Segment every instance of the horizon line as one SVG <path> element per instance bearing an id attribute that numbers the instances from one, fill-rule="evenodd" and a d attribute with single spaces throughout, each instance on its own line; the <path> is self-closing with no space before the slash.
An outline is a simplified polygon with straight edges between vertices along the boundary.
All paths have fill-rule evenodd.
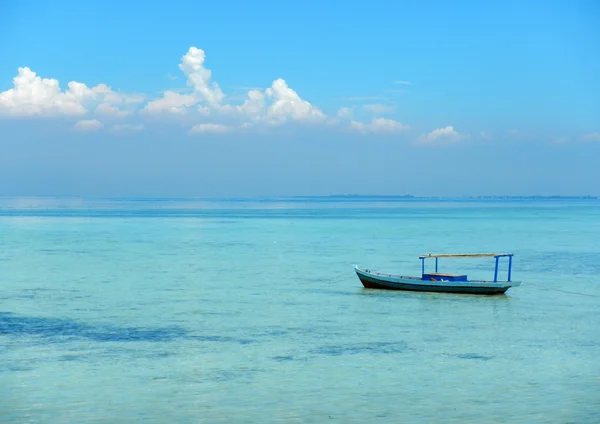
<path id="1" fill-rule="evenodd" d="M 0 199 L 75 199 L 132 200 L 232 200 L 236 199 L 255 200 L 282 199 L 305 199 L 310 198 L 315 199 L 354 198 L 407 199 L 508 199 L 595 199 L 600 200 L 600 195 L 542 195 L 538 194 L 530 195 L 470 195 L 454 196 L 428 195 L 394 194 L 339 194 L 317 195 L 265 195 L 243 196 L 114 196 L 84 195 L 0 195 Z"/>

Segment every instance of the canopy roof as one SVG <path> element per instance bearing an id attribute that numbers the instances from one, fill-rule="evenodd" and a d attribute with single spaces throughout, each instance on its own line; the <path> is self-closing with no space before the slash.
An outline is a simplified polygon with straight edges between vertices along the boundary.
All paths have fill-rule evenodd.
<path id="1" fill-rule="evenodd" d="M 419 256 L 419 259 L 430 258 L 437 258 L 468 257 L 498 257 L 513 256 L 513 253 L 472 253 L 468 254 L 428 254 Z"/>

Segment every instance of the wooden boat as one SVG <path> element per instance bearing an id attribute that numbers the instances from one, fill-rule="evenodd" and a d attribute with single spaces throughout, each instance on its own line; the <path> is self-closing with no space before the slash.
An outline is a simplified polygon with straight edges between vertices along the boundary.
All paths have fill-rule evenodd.
<path id="1" fill-rule="evenodd" d="M 396 275 L 383 273 L 360 268 L 354 264 L 354 269 L 364 287 L 369 288 L 395 290 L 426 291 L 435 292 L 481 294 L 485 295 L 502 294 L 512 287 L 520 286 L 520 282 L 511 281 L 512 262 L 513 254 L 509 253 L 498 254 L 494 253 L 477 253 L 473 254 L 430 254 L 418 256 L 422 263 L 422 270 L 421 277 Z M 465 274 L 438 273 L 438 258 L 474 258 L 477 257 L 495 257 L 494 281 L 482 280 L 469 280 Z M 498 281 L 498 272 L 499 260 L 503 257 L 508 257 L 508 277 L 506 281 Z M 429 258 L 435 258 L 435 272 L 425 272 L 425 261 Z"/>

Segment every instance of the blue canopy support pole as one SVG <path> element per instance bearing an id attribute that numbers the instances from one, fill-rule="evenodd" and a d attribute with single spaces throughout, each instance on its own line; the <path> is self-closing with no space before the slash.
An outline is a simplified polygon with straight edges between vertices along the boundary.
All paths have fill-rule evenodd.
<path id="1" fill-rule="evenodd" d="M 424 273 L 424 266 L 425 258 L 423 258 L 421 259 L 422 263 L 422 276 Z"/>
<path id="2" fill-rule="evenodd" d="M 509 258 L 508 275 L 508 282 L 512 281 L 511 280 L 512 261 L 512 255 L 510 255 Z"/>
<path id="3" fill-rule="evenodd" d="M 435 271 L 437 274 L 438 270 L 438 259 L 436 256 L 435 265 Z"/>
<path id="4" fill-rule="evenodd" d="M 497 282 L 498 268 L 499 261 L 499 257 L 497 255 L 495 258 L 495 265 L 494 278 L 494 282 Z"/>

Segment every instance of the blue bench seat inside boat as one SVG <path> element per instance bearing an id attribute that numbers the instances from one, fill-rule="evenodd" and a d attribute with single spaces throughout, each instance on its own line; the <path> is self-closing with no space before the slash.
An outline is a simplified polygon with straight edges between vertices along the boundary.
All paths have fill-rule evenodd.
<path id="1" fill-rule="evenodd" d="M 446 281 L 467 281 L 467 275 L 458 274 L 436 273 L 426 273 L 422 275 L 422 280 L 439 281 L 443 280 Z"/>

